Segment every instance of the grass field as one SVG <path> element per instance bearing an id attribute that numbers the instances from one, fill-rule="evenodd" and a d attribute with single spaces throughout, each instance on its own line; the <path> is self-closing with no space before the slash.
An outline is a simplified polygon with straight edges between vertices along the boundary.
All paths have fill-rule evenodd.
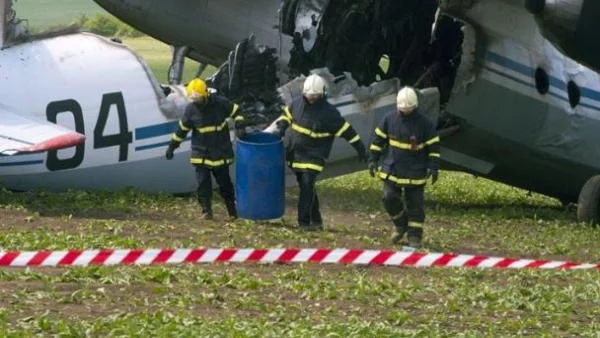
<path id="1" fill-rule="evenodd" d="M 103 267 L 62 269 L 0 269 L 0 335 L 127 336 L 177 336 L 294 337 L 317 336 L 339 337 L 456 336 L 597 336 L 600 331 L 600 273 L 596 271 L 520 271 L 454 269 L 374 268 L 297 265 L 258 266 L 254 265 L 217 265 L 213 266 L 153 267 Z M 332 247 L 394 249 L 387 241 L 391 228 L 380 203 L 380 183 L 363 172 L 320 182 L 318 186 L 326 219 L 326 231 L 318 233 L 302 233 L 292 226 L 255 224 L 247 221 L 225 222 L 223 204 L 216 204 L 217 221 L 204 223 L 198 220 L 199 210 L 193 198 L 143 194 L 129 190 L 118 193 L 73 191 L 60 194 L 40 192 L 23 194 L 0 191 L 1 219 L 0 246 L 6 249 L 34 250 L 39 249 L 239 247 Z M 566 210 L 554 200 L 462 174 L 443 172 L 439 184 L 427 188 L 427 221 L 425 247 L 431 251 L 487 254 L 503 256 L 600 262 L 600 233 L 597 228 L 575 223 L 573 210 Z M 293 224 L 297 190 L 291 189 L 288 194 L 287 221 Z"/>
<path id="2" fill-rule="evenodd" d="M 142 55 L 149 64 L 155 75 L 161 83 L 168 83 L 168 67 L 171 61 L 171 47 L 157 40 L 150 37 L 142 37 L 140 38 L 128 38 L 124 39 L 124 43 L 132 48 Z M 197 71 L 198 63 L 190 59 L 186 59 L 183 78 L 182 81 L 185 83 L 194 77 Z M 206 77 L 210 75 L 215 71 L 214 67 L 208 66 L 201 76 Z"/>
<path id="3" fill-rule="evenodd" d="M 600 335 L 600 273 L 596 271 L 567 271 L 434 269 L 295 265 L 220 265 L 193 266 L 109 267 L 42 269 L 0 269 L 0 336 L 123 337 L 165 336 L 258 337 L 432 337 L 526 336 L 545 337 L 569 336 L 596 337 Z M 143 194 L 135 191 L 107 192 L 72 191 L 58 194 L 40 191 L 23 194 L 0 190 L 0 246 L 5 250 L 131 248 L 266 247 L 398 249 L 387 242 L 392 229 L 381 205 L 381 183 L 362 172 L 318 183 L 327 229 L 317 233 L 302 233 L 293 226 L 297 189 L 287 191 L 286 224 L 257 224 L 241 220 L 234 222 L 224 221 L 224 206 L 217 201 L 215 222 L 201 222 L 195 198 Z M 600 229 L 576 223 L 574 210 L 564 208 L 556 200 L 462 174 L 442 172 L 439 183 L 426 189 L 427 218 L 424 245 L 430 251 L 589 262 L 600 262 Z M 169 48 L 148 38 L 125 40 L 148 60 L 161 81 L 165 82 Z"/>
<path id="4" fill-rule="evenodd" d="M 91 0 L 19 0 L 15 2 L 14 7 L 19 18 L 28 20 L 28 27 L 33 30 L 41 29 L 52 26 L 69 24 L 73 22 L 83 15 L 90 17 L 104 10 Z"/>

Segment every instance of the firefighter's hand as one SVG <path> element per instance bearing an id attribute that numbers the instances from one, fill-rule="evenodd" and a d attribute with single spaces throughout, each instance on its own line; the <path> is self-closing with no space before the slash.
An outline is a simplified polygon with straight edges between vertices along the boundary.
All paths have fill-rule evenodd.
<path id="1" fill-rule="evenodd" d="M 358 157 L 359 163 L 366 163 L 368 162 L 368 158 L 366 150 L 364 144 L 360 141 L 351 144 L 355 149 L 357 153 Z"/>
<path id="2" fill-rule="evenodd" d="M 376 174 L 377 170 L 377 164 L 374 162 L 370 162 L 368 166 L 369 170 L 369 172 L 370 176 L 374 178 Z"/>
<path id="3" fill-rule="evenodd" d="M 438 170 L 436 169 L 429 169 L 429 174 L 431 177 L 431 179 L 432 185 L 436 183 L 438 179 Z"/>
<path id="4" fill-rule="evenodd" d="M 174 156 L 174 153 L 175 147 L 174 147 L 170 145 L 167 150 L 166 152 L 166 156 L 167 160 L 172 160 Z"/>
<path id="5" fill-rule="evenodd" d="M 247 133 L 245 128 L 240 128 L 236 129 L 236 136 L 238 139 L 242 139 L 246 137 Z"/>

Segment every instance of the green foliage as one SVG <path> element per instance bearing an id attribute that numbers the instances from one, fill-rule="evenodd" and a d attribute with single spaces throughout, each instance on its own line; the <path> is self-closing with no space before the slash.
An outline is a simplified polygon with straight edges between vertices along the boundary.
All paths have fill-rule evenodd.
<path id="1" fill-rule="evenodd" d="M 135 29 L 111 15 L 100 13 L 90 18 L 83 16 L 78 20 L 78 24 L 86 30 L 91 32 L 97 34 L 109 37 L 117 36 L 122 37 L 142 37 L 144 34 Z"/>
<path id="2" fill-rule="evenodd" d="M 19 0 L 13 2 L 13 7 L 17 13 L 17 17 L 21 19 L 27 20 L 28 27 L 31 31 L 36 32 L 52 28 L 56 28 L 65 27 L 81 16 L 91 16 L 105 11 L 92 1 L 72 0 Z"/>
<path id="3" fill-rule="evenodd" d="M 0 336 L 134 336 L 228 336 L 237 337 L 324 336 L 328 337 L 531 336 L 547 337 L 564 336 L 594 337 L 600 330 L 600 281 L 599 271 L 478 270 L 472 269 L 352 267 L 305 265 L 214 265 L 89 267 L 50 269 L 0 269 Z M 118 192 L 74 190 L 62 193 L 0 191 L 0 248 L 16 250 L 58 249 L 219 247 L 329 247 L 398 249 L 388 243 L 391 226 L 381 204 L 381 182 L 370 178 L 366 171 L 318 182 L 326 225 L 324 232 L 304 233 L 285 223 L 258 224 L 250 221 L 224 222 L 225 209 L 218 198 L 215 202 L 217 222 L 200 222 L 198 205 L 193 196 L 149 195 L 129 188 Z M 462 174 L 442 172 L 438 184 L 427 187 L 425 246 L 433 251 L 590 262 L 600 262 L 600 233 L 597 228 L 576 223 L 572 210 L 565 209 L 554 199 Z M 286 220 L 294 220 L 297 189 L 289 189 Z"/>

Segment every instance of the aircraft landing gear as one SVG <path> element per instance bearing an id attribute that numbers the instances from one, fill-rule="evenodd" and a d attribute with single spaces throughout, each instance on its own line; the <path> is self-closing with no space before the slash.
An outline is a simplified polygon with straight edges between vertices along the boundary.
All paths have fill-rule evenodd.
<path id="1" fill-rule="evenodd" d="M 203 62 L 199 64 L 198 69 L 196 73 L 196 77 L 201 77 L 202 73 L 205 71 L 208 66 L 208 64 Z"/>
<path id="2" fill-rule="evenodd" d="M 590 178 L 585 184 L 580 192 L 578 200 L 577 213 L 578 221 L 595 224 L 600 224 L 600 175 L 597 175 Z"/>
<path id="3" fill-rule="evenodd" d="M 185 46 L 173 47 L 173 53 L 171 65 L 169 66 L 168 73 L 168 80 L 170 85 L 176 85 L 181 83 L 182 78 L 185 59 L 189 51 L 189 47 Z"/>

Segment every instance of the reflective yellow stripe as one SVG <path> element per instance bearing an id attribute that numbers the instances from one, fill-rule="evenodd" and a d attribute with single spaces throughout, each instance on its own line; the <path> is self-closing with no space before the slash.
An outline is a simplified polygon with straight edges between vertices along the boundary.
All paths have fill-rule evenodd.
<path id="1" fill-rule="evenodd" d="M 360 135 L 357 134 L 356 136 L 349 141 L 349 143 L 352 143 L 350 144 L 360 141 Z"/>
<path id="2" fill-rule="evenodd" d="M 392 221 L 393 220 L 400 220 L 404 215 L 404 210 L 402 211 L 398 214 L 390 217 Z"/>
<path id="3" fill-rule="evenodd" d="M 381 129 L 377 127 L 375 130 L 375 134 L 385 139 L 389 138 L 388 137 Z"/>
<path id="4" fill-rule="evenodd" d="M 408 226 L 412 228 L 423 228 L 424 224 L 425 223 L 413 222 L 408 222 Z"/>
<path id="5" fill-rule="evenodd" d="M 174 134 L 172 136 L 172 140 L 176 141 L 177 142 L 182 142 L 183 140 L 183 139 Z"/>
<path id="6" fill-rule="evenodd" d="M 410 143 L 406 143 L 391 139 L 389 141 L 390 145 L 396 148 L 404 150 L 413 150 L 412 146 Z M 424 143 L 419 144 L 416 146 L 416 150 L 421 150 L 428 146 L 440 141 L 439 137 L 436 137 Z M 434 156 L 436 155 L 432 155 L 430 156 Z M 439 158 L 439 153 L 438 156 Z"/>
<path id="7" fill-rule="evenodd" d="M 189 163 L 196 164 L 203 164 L 209 166 L 219 166 L 232 163 L 233 159 L 210 160 L 209 159 L 199 158 L 198 158 L 191 158 Z"/>
<path id="8" fill-rule="evenodd" d="M 412 145 L 409 143 L 400 142 L 396 140 L 390 139 L 389 142 L 390 145 L 396 148 L 404 150 L 412 150 Z M 417 146 L 417 150 L 420 150 L 424 148 L 425 146 L 424 144 L 420 144 L 418 145 Z"/>
<path id="9" fill-rule="evenodd" d="M 187 132 L 191 130 L 191 129 L 186 127 L 180 119 L 179 121 L 179 126 L 181 130 L 182 128 L 182 130 Z"/>
<path id="10" fill-rule="evenodd" d="M 409 179 L 399 178 L 380 171 L 379 176 L 380 178 L 386 180 L 399 184 L 408 185 L 422 185 L 427 183 L 427 179 Z"/>
<path id="11" fill-rule="evenodd" d="M 381 152 L 382 150 L 382 148 L 374 144 L 371 144 L 370 149 L 370 150 L 375 151 Z"/>
<path id="12" fill-rule="evenodd" d="M 208 126 L 195 129 L 200 133 L 204 133 L 217 132 L 222 130 L 226 127 L 227 123 L 227 121 L 224 121 L 223 123 L 217 126 Z"/>
<path id="13" fill-rule="evenodd" d="M 239 107 L 236 103 L 235 105 L 234 103 L 232 111 L 230 115 L 231 116 L 232 116 L 238 111 Z"/>
<path id="14" fill-rule="evenodd" d="M 292 119 L 292 115 L 288 107 L 284 107 L 284 116 L 291 122 Z"/>
<path id="15" fill-rule="evenodd" d="M 243 116 L 239 115 L 241 116 L 237 116 L 233 119 L 236 121 L 240 121 L 244 120 L 244 116 Z"/>
<path id="16" fill-rule="evenodd" d="M 345 122 L 343 126 L 340 128 L 336 134 L 337 137 L 340 137 L 350 126 L 351 125 L 347 122 Z"/>
<path id="17" fill-rule="evenodd" d="M 305 163 L 293 162 L 292 164 L 292 168 L 301 169 L 310 169 L 315 170 L 320 172 L 323 170 L 323 166 L 318 165 L 310 163 Z"/>
<path id="18" fill-rule="evenodd" d="M 435 143 L 440 142 L 440 140 L 439 136 L 437 136 L 425 142 L 426 145 L 431 145 Z"/>
<path id="19" fill-rule="evenodd" d="M 288 122 L 288 124 L 291 124 L 292 122 L 291 118 L 288 117 L 284 115 L 282 115 L 280 119 L 282 119 Z"/>
<path id="20" fill-rule="evenodd" d="M 332 136 L 332 134 L 328 133 L 316 133 L 309 129 L 301 126 L 295 123 L 292 123 L 292 129 L 300 133 L 308 136 L 314 138 L 324 138 Z"/>
<path id="21" fill-rule="evenodd" d="M 441 157 L 439 153 L 430 153 L 429 156 L 431 157 L 435 157 L 439 158 Z"/>

